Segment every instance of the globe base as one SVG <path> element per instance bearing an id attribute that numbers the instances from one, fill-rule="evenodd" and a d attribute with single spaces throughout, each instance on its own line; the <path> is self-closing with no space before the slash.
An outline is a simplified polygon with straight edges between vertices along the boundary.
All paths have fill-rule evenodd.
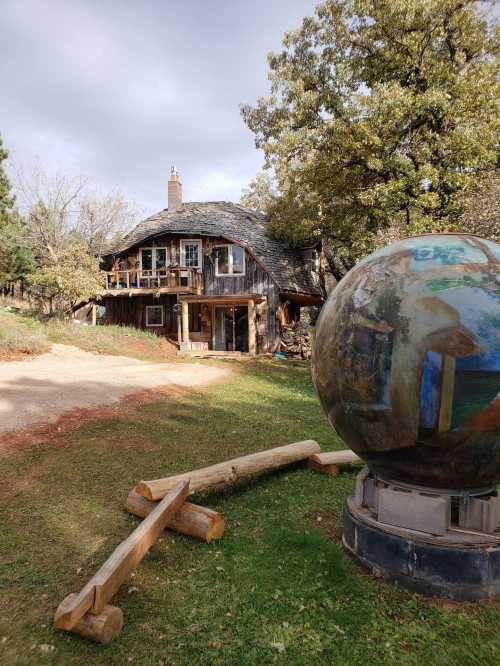
<path id="1" fill-rule="evenodd" d="M 348 552 L 375 576 L 393 581 L 410 590 L 429 596 L 461 601 L 500 598 L 500 499 L 494 488 L 471 497 L 470 491 L 460 494 L 436 490 L 396 486 L 374 477 L 366 467 L 358 476 L 355 494 L 347 499 L 344 509 L 343 543 Z"/>

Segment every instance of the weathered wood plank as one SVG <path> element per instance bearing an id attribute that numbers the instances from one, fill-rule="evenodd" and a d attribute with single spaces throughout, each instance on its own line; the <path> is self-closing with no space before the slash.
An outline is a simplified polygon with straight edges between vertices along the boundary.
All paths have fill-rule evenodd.
<path id="1" fill-rule="evenodd" d="M 167 526 L 167 528 L 186 535 L 199 539 L 208 543 L 215 539 L 222 538 L 224 531 L 224 518 L 222 514 L 205 507 L 200 506 L 189 502 L 185 502 L 176 514 L 172 517 Z M 152 512 L 158 503 L 148 500 L 133 489 L 129 494 L 126 501 L 125 508 L 131 513 L 139 517 L 144 518 Z"/>
<path id="2" fill-rule="evenodd" d="M 73 629 L 87 611 L 97 615 L 101 613 L 106 605 L 158 538 L 172 517 L 180 508 L 189 492 L 189 481 L 183 480 L 174 486 L 168 494 L 142 522 L 126 540 L 119 545 L 79 594 L 66 597 L 57 609 L 54 620 L 54 627 L 69 630 Z"/>
<path id="3" fill-rule="evenodd" d="M 303 460 L 320 451 L 319 444 L 312 440 L 306 440 L 245 456 L 207 467 L 189 472 L 160 479 L 140 482 L 135 489 L 141 495 L 152 501 L 160 499 L 181 481 L 190 480 L 190 493 L 196 492 L 217 486 L 232 483 L 255 473 L 275 469 L 291 463 Z"/>

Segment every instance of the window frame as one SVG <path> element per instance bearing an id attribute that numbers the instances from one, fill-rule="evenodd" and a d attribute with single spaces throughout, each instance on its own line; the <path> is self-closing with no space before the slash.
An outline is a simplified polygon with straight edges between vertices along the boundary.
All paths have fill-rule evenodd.
<path id="1" fill-rule="evenodd" d="M 243 272 L 233 273 L 233 258 L 232 251 L 228 250 L 228 265 L 231 271 L 227 273 L 219 273 L 218 268 L 218 256 L 215 257 L 215 277 L 240 277 L 245 276 L 246 272 L 246 255 L 244 247 L 235 243 L 222 243 L 214 246 L 214 251 L 221 247 L 228 247 L 226 248 L 238 247 L 242 250 L 243 254 Z"/>
<path id="2" fill-rule="evenodd" d="M 159 328 L 164 326 L 164 306 L 160 304 L 161 305 L 146 305 L 146 310 L 145 323 L 146 327 L 150 328 L 151 327 L 155 328 Z M 161 323 L 159 324 L 153 323 L 149 323 L 148 318 L 149 320 L 149 312 L 153 309 L 157 309 L 158 307 L 161 311 Z"/>
<path id="3" fill-rule="evenodd" d="M 152 276 L 156 276 L 156 270 L 164 270 L 168 268 L 170 264 L 169 248 L 165 246 L 145 246 L 139 248 L 139 269 L 142 276 L 143 271 L 148 269 L 143 269 L 143 250 L 151 250 L 151 261 L 152 265 L 151 272 Z M 166 262 L 165 267 L 158 269 L 156 264 L 157 250 L 164 250 L 165 254 Z"/>
<path id="4" fill-rule="evenodd" d="M 192 268 L 202 270 L 203 266 L 203 243 L 202 239 L 180 239 L 180 266 L 187 269 Z M 198 256 L 199 262 L 197 266 L 186 266 L 186 260 L 185 249 L 186 245 L 198 245 Z"/>

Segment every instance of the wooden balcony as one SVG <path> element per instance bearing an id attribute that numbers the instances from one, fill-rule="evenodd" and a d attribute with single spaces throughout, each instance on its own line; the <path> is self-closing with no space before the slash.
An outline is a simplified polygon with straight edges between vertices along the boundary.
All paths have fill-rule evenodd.
<path id="1" fill-rule="evenodd" d="M 137 295 L 151 293 L 171 293 L 194 294 L 199 295 L 203 293 L 203 283 L 202 274 L 196 269 L 175 266 L 154 270 L 114 270 L 106 273 L 106 295 L 116 296 L 121 295 Z"/>

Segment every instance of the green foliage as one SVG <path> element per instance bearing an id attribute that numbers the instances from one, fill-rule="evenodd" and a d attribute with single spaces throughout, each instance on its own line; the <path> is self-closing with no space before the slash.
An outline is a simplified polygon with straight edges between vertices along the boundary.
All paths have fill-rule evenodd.
<path id="1" fill-rule="evenodd" d="M 11 193 L 11 186 L 2 164 L 8 158 L 8 152 L 2 148 L 2 139 L 0 135 L 0 288 L 25 277 L 31 270 L 33 262 L 32 252 L 25 240 L 27 231 L 23 221 L 13 209 L 15 198 Z"/>
<path id="2" fill-rule="evenodd" d="M 277 194 L 273 186 L 272 180 L 268 172 L 262 170 L 250 183 L 248 187 L 243 189 L 240 201 L 241 205 L 251 210 L 264 213 L 271 209 L 276 200 Z"/>
<path id="3" fill-rule="evenodd" d="M 44 302 L 48 302 L 51 312 L 55 310 L 64 313 L 69 314 L 74 306 L 81 302 L 86 302 L 95 298 L 99 298 L 103 293 L 105 284 L 104 275 L 99 267 L 99 260 L 90 253 L 87 244 L 80 242 L 71 242 L 53 259 L 49 256 L 46 261 L 35 268 L 28 278 L 28 284 L 33 292 Z"/>
<path id="4" fill-rule="evenodd" d="M 0 221 L 4 219 L 8 212 L 12 209 L 15 199 L 11 193 L 11 186 L 4 168 L 2 164 L 8 157 L 8 152 L 3 147 L 3 142 L 0 134 Z"/>
<path id="5" fill-rule="evenodd" d="M 414 229 L 439 229 L 455 223 L 462 207 L 461 193 L 472 186 L 481 173 L 496 168 L 499 124 L 498 31 L 480 11 L 487 4 L 471 0 L 388 0 L 382 3 L 371 0 L 328 0 L 317 6 L 315 16 L 305 18 L 300 29 L 285 34 L 282 52 L 269 54 L 271 95 L 253 107 L 242 106 L 242 117 L 256 136 L 256 146 L 264 150 L 266 162 L 275 174 L 280 196 L 270 207 L 271 228 L 275 235 L 297 242 L 321 237 L 334 247 L 337 255 L 357 258 L 372 248 L 378 231 L 395 224 Z"/>

